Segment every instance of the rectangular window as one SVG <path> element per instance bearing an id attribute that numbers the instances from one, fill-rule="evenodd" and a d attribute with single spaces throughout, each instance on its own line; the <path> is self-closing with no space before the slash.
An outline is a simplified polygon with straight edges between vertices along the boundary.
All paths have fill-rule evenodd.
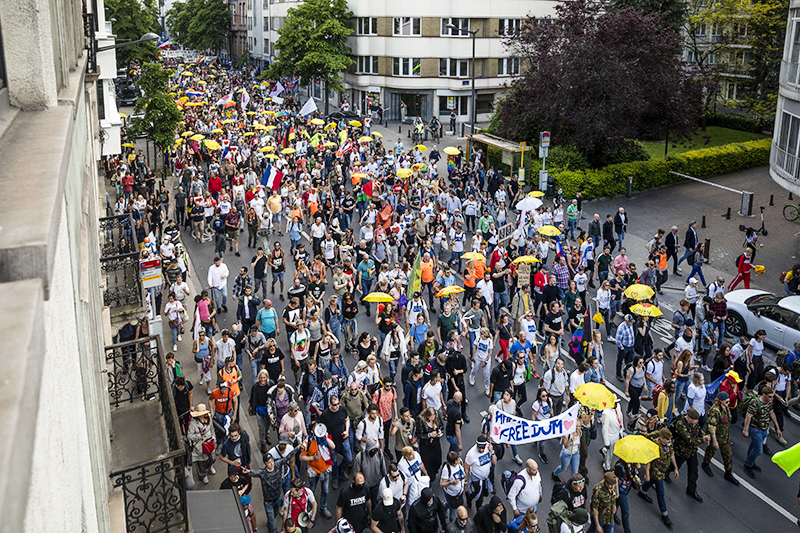
<path id="1" fill-rule="evenodd" d="M 480 114 L 483 113 L 490 113 L 493 111 L 494 99 L 494 94 L 478 94 L 477 99 L 476 112 Z"/>
<path id="2" fill-rule="evenodd" d="M 519 75 L 520 71 L 520 58 L 498 58 L 498 76 L 508 76 Z"/>
<path id="3" fill-rule="evenodd" d="M 269 17 L 264 17 L 263 20 L 263 31 L 267 32 L 268 30 L 269 32 Z"/>
<path id="4" fill-rule="evenodd" d="M 398 36 L 421 36 L 421 18 L 405 17 L 393 17 L 393 35 Z"/>
<path id="5" fill-rule="evenodd" d="M 276 30 L 280 28 L 280 18 L 278 17 L 273 17 L 273 24 L 272 26 L 273 30 Z"/>
<path id="6" fill-rule="evenodd" d="M 441 18 L 441 36 L 445 36 L 462 37 L 469 36 L 469 31 L 470 27 L 468 18 Z M 447 27 L 450 25 L 454 26 L 464 31 L 459 31 L 458 29 Z"/>
<path id="7" fill-rule="evenodd" d="M 269 1 L 267 0 L 263 0 L 263 4 L 262 8 L 264 11 L 268 11 L 269 7 Z"/>
<path id="8" fill-rule="evenodd" d="M 263 52 L 264 54 L 268 54 L 269 52 L 269 43 L 268 39 L 263 39 Z"/>
<path id="9" fill-rule="evenodd" d="M 393 76 L 420 76 L 420 58 L 393 58 Z"/>
<path id="10" fill-rule="evenodd" d="M 522 19 L 500 19 L 499 30 L 499 35 L 503 36 L 507 36 L 518 35 L 521 29 Z"/>
<path id="11" fill-rule="evenodd" d="M 357 56 L 356 72 L 360 74 L 378 74 L 378 56 Z"/>
<path id="12" fill-rule="evenodd" d="M 365 17 L 359 17 L 357 27 L 357 35 L 378 35 L 377 24 L 377 18 Z"/>
<path id="13" fill-rule="evenodd" d="M 439 61 L 439 77 L 469 77 L 469 70 L 470 60 L 466 59 L 442 58 Z"/>

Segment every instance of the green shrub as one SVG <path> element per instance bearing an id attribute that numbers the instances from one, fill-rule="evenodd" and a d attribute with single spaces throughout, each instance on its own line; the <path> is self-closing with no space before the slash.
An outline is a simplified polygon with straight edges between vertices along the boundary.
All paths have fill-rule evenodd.
<path id="1" fill-rule="evenodd" d="M 623 163 L 627 163 L 639 161 L 648 161 L 651 157 L 642 144 L 636 140 L 631 140 L 612 153 L 608 154 L 607 159 L 610 165 Z"/>
<path id="2" fill-rule="evenodd" d="M 588 160 L 580 150 L 573 146 L 568 145 L 564 146 L 559 145 L 551 148 L 547 159 L 547 165 L 548 169 L 553 171 L 582 170 L 587 170 L 590 166 Z M 539 166 L 541 166 L 541 160 L 539 160 Z"/>
<path id="3" fill-rule="evenodd" d="M 700 178 L 764 165 L 768 164 L 771 146 L 771 138 L 685 152 L 669 158 L 610 165 L 601 169 L 592 169 L 581 171 L 557 171 L 552 174 L 557 186 L 563 187 L 565 197 L 573 197 L 578 190 L 583 191 L 583 199 L 617 196 L 626 192 L 628 176 L 633 176 L 633 190 L 644 190 L 684 181 L 682 177 L 669 173 L 673 171 Z"/>
<path id="4" fill-rule="evenodd" d="M 759 133 L 766 130 L 773 131 L 774 127 L 774 119 L 758 118 L 736 113 L 719 113 L 712 111 L 706 115 L 707 125 L 712 126 L 718 126 L 742 131 Z"/>

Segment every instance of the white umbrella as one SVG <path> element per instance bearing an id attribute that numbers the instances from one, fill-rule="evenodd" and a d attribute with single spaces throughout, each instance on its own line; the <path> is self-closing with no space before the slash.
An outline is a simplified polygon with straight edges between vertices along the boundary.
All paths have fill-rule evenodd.
<path id="1" fill-rule="evenodd" d="M 520 201 L 516 204 L 515 208 L 522 213 L 534 210 L 540 207 L 543 202 L 538 198 L 527 196 Z"/>

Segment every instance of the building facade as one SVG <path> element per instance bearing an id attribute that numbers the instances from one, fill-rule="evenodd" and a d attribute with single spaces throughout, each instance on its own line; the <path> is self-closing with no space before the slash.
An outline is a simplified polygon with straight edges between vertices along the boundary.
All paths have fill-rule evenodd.
<path id="1" fill-rule="evenodd" d="M 800 0 L 791 0 L 782 65 L 781 66 L 779 92 L 775 120 L 775 127 L 770 162 L 770 175 L 779 185 L 796 194 L 800 194 Z"/>
<path id="2" fill-rule="evenodd" d="M 231 12 L 231 23 L 228 36 L 228 54 L 233 58 L 240 58 L 248 47 L 248 2 L 252 2 L 252 0 L 228 0 L 229 8 Z"/>
<path id="3" fill-rule="evenodd" d="M 548 0 L 452 0 L 437 2 L 412 1 L 398 3 L 387 0 L 349 0 L 349 6 L 354 15 L 352 22 L 353 34 L 348 40 L 356 63 L 349 72 L 344 73 L 344 94 L 331 94 L 333 103 L 339 105 L 346 99 L 353 110 L 360 109 L 362 113 L 381 105 L 386 109 L 389 120 L 401 120 L 401 101 L 408 121 L 418 114 L 425 121 L 433 117 L 447 118 L 451 110 L 455 110 L 460 122 L 469 121 L 472 111 L 471 75 L 473 51 L 472 39 L 469 34 L 446 27 L 452 25 L 467 31 L 475 31 L 475 77 L 477 121 L 489 120 L 495 102 L 520 69 L 520 59 L 511 57 L 503 45 L 503 38 L 517 32 L 526 16 L 541 17 L 553 15 L 556 2 Z M 269 44 L 270 56 L 275 57 L 274 45 L 289 9 L 298 3 L 293 1 L 269 0 L 269 12 L 262 16 L 262 41 L 263 51 Z M 314 83 L 310 89 L 315 98 L 324 99 L 322 84 Z"/>

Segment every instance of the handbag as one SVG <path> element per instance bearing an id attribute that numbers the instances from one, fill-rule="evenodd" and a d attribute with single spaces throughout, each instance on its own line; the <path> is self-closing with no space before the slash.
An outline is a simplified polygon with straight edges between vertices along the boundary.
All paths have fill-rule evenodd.
<path id="1" fill-rule="evenodd" d="M 205 440 L 202 444 L 201 450 L 203 454 L 211 454 L 214 452 L 215 448 L 215 440 L 213 439 L 207 439 L 209 440 Z"/>

